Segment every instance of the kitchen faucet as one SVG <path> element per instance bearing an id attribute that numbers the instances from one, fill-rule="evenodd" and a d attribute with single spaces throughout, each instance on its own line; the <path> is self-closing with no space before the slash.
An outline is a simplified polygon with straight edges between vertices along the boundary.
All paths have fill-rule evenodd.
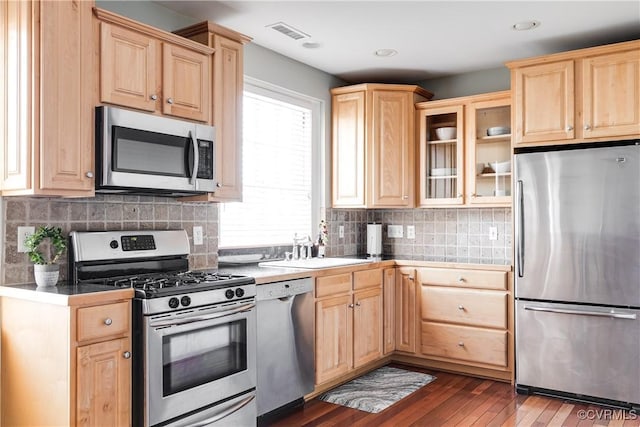
<path id="1" fill-rule="evenodd" d="M 297 233 L 294 234 L 292 251 L 294 260 L 303 259 L 311 259 L 311 247 L 312 243 L 309 235 L 299 238 Z M 304 250 L 304 256 L 303 253 L 303 248 Z"/>

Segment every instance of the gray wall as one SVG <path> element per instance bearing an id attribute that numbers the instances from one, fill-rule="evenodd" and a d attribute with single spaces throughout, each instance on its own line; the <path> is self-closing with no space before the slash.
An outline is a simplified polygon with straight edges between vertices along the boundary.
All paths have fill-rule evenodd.
<path id="1" fill-rule="evenodd" d="M 445 99 L 479 94 L 510 89 L 510 73 L 508 68 L 504 67 L 478 71 L 463 74 L 432 79 L 417 82 L 416 84 L 434 92 L 434 100 L 439 99 Z"/>

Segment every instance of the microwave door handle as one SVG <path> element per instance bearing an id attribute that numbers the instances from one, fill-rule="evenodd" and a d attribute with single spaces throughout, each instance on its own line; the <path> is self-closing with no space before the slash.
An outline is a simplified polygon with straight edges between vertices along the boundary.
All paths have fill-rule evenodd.
<path id="1" fill-rule="evenodd" d="M 194 190 L 197 190 L 197 173 L 199 165 L 199 151 L 197 146 L 197 142 L 193 139 L 191 130 L 189 133 L 188 138 L 190 142 L 192 147 L 193 157 L 194 161 L 189 182 L 194 188 Z"/>

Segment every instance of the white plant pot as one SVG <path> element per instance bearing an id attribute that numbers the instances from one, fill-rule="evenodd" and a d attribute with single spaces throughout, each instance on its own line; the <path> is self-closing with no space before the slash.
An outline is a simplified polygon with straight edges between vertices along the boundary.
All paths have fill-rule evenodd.
<path id="1" fill-rule="evenodd" d="M 59 265 L 55 264 L 44 265 L 34 264 L 34 275 L 35 281 L 38 287 L 52 287 L 56 285 L 58 281 L 59 275 Z"/>

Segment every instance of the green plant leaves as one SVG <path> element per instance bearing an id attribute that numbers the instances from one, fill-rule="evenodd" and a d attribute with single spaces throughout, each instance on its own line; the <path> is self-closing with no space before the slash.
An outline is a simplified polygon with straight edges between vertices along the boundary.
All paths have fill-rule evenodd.
<path id="1" fill-rule="evenodd" d="M 25 246 L 30 260 L 35 264 L 54 264 L 62 254 L 66 248 L 66 239 L 61 228 L 59 227 L 55 227 L 39 226 L 36 231 L 25 240 Z M 46 258 L 41 250 L 41 245 L 44 241 L 48 240 L 49 245 Z M 50 254 L 51 258 L 49 259 Z"/>

